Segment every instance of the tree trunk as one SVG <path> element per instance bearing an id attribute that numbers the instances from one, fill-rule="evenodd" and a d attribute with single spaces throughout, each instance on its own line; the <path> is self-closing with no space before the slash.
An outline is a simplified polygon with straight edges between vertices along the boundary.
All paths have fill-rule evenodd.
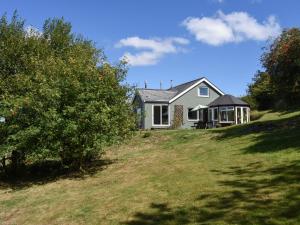
<path id="1" fill-rule="evenodd" d="M 23 152 L 21 151 L 12 151 L 11 158 L 11 169 L 13 174 L 18 174 L 20 172 L 20 168 L 24 165 L 25 156 Z"/>

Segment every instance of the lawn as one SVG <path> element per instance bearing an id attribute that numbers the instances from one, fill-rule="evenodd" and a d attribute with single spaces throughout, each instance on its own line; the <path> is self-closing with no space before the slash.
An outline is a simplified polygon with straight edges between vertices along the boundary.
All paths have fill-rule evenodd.
<path id="1" fill-rule="evenodd" d="M 109 148 L 100 163 L 84 175 L 76 174 L 43 177 L 15 182 L 2 181 L 0 191 L 0 224 L 126 224 L 130 225 L 141 224 L 292 224 L 300 224 L 300 112 L 282 113 L 278 112 L 264 114 L 259 120 L 248 125 L 217 129 L 203 130 L 152 131 L 150 137 L 144 137 L 144 133 L 138 133 L 133 139 L 122 145 Z"/>

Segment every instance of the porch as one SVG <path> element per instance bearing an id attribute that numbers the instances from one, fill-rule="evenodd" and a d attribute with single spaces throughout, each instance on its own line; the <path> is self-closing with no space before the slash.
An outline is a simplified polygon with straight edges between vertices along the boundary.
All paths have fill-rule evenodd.
<path id="1" fill-rule="evenodd" d="M 201 105 L 196 106 L 193 110 L 199 110 L 199 114 L 200 116 L 199 121 L 195 122 L 193 127 L 201 129 L 201 128 L 205 129 L 207 128 L 220 127 L 238 124 L 244 124 L 250 122 L 250 108 L 249 104 L 233 96 L 229 95 L 223 95 L 211 103 L 207 106 Z"/>

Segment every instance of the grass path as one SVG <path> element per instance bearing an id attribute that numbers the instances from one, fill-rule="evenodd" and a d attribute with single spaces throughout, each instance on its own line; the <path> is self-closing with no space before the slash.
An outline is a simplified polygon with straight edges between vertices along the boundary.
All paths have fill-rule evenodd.
<path id="1" fill-rule="evenodd" d="M 263 116 L 260 121 L 250 125 L 205 131 L 200 130 L 158 131 L 151 132 L 151 137 L 144 138 L 139 134 L 127 143 L 120 146 L 114 146 L 107 151 L 105 158 L 109 162 L 105 167 L 91 175 L 87 175 L 83 177 L 59 177 L 48 182 L 34 182 L 21 186 L 8 186 L 4 182 L 0 189 L 0 224 L 143 224 L 289 224 L 300 224 L 300 137 L 299 112 L 286 114 L 274 113 Z"/>

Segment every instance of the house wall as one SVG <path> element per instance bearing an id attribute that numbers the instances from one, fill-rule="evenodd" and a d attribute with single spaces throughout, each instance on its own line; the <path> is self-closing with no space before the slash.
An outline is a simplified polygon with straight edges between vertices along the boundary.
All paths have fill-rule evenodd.
<path id="1" fill-rule="evenodd" d="M 218 93 L 206 83 L 204 82 L 203 82 L 198 85 L 180 97 L 170 104 L 169 105 L 169 114 L 170 126 L 153 126 L 152 121 L 152 109 L 153 105 L 168 104 L 166 103 L 144 103 L 145 114 L 144 123 L 144 129 L 159 128 L 169 128 L 172 124 L 172 122 L 174 118 L 174 111 L 175 105 L 183 105 L 183 124 L 180 128 L 190 128 L 194 125 L 194 121 L 188 121 L 188 108 L 193 108 L 199 105 L 199 104 L 203 105 L 207 105 L 211 102 L 213 101 L 221 95 Z M 198 90 L 200 86 L 207 86 L 209 89 L 209 97 L 202 97 L 198 96 Z"/>
<path id="2" fill-rule="evenodd" d="M 174 112 L 174 106 L 177 105 L 183 105 L 183 124 L 181 128 L 185 128 L 183 129 L 190 128 L 194 125 L 195 121 L 188 121 L 188 108 L 193 108 L 201 104 L 202 105 L 207 105 L 211 102 L 213 101 L 221 95 L 218 93 L 206 83 L 202 82 L 191 90 L 180 97 L 170 104 L 170 107 L 171 121 L 173 120 Z M 198 96 L 198 88 L 202 86 L 207 86 L 209 89 L 209 97 L 202 97 Z"/>

